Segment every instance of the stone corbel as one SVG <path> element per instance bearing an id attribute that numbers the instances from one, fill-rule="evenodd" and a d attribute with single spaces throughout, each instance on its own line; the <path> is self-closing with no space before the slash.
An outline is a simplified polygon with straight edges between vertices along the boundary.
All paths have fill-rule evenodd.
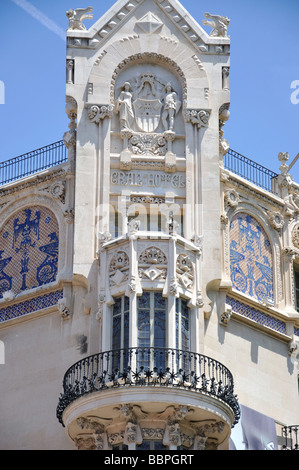
<path id="1" fill-rule="evenodd" d="M 87 112 L 89 120 L 94 123 L 98 124 L 106 118 L 112 119 L 113 113 L 114 105 L 90 105 L 88 108 Z"/>
<path id="2" fill-rule="evenodd" d="M 291 340 L 288 344 L 288 350 L 289 356 L 290 356 L 293 363 L 299 363 L 299 337 L 294 335 L 292 335 L 292 339 Z"/>
<path id="3" fill-rule="evenodd" d="M 173 422 L 175 423 L 170 423 L 166 426 L 164 435 L 163 440 L 163 445 L 167 446 L 171 449 L 176 448 L 181 445 L 180 425 L 181 424 Z"/>
<path id="4" fill-rule="evenodd" d="M 225 192 L 224 197 L 225 207 L 228 208 L 233 208 L 237 207 L 240 201 L 240 199 L 239 195 L 236 190 L 232 189 L 230 189 Z"/>
<path id="5" fill-rule="evenodd" d="M 226 327 L 228 324 L 231 318 L 232 313 L 232 309 L 230 305 L 226 304 L 225 305 L 224 312 L 223 310 L 220 314 L 220 323 L 221 325 Z"/>
<path id="6" fill-rule="evenodd" d="M 299 252 L 296 250 L 289 247 L 285 247 L 287 248 L 284 248 L 282 253 L 284 258 L 286 262 L 291 263 L 296 257 L 298 260 L 299 256 Z"/>
<path id="7" fill-rule="evenodd" d="M 141 444 L 143 439 L 142 437 L 142 433 L 139 425 L 137 422 L 133 422 L 129 420 L 126 425 L 123 442 L 126 445 L 128 445 L 129 449 L 133 446 L 139 445 Z"/>
<path id="8" fill-rule="evenodd" d="M 202 109 L 200 110 L 190 109 L 186 109 L 184 113 L 184 115 L 186 123 L 190 123 L 197 126 L 197 128 L 204 128 L 208 127 L 209 120 L 211 111 Z"/>
<path id="9" fill-rule="evenodd" d="M 68 297 L 64 297 L 58 301 L 58 309 L 62 319 L 65 320 L 70 318 L 71 317 L 71 313 L 70 300 Z"/>

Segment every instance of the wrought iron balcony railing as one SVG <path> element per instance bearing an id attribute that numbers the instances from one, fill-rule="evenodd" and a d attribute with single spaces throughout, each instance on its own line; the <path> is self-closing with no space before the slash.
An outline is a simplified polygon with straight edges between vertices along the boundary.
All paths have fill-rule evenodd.
<path id="1" fill-rule="evenodd" d="M 282 428 L 282 436 L 284 443 L 282 446 L 283 451 L 284 450 L 299 450 L 299 425 L 295 425 L 291 426 L 286 426 Z"/>
<path id="2" fill-rule="evenodd" d="M 231 149 L 230 148 L 224 158 L 224 167 L 230 171 L 238 175 L 262 188 L 270 192 L 273 190 L 272 185 L 272 180 L 279 175 L 270 170 L 242 155 Z"/>
<path id="3" fill-rule="evenodd" d="M 57 418 L 63 426 L 62 416 L 66 407 L 77 399 L 88 394 L 117 387 L 136 387 L 140 386 L 151 387 L 161 387 L 166 390 L 170 387 L 179 387 L 218 398 L 224 401 L 232 410 L 235 416 L 234 425 L 238 422 L 240 415 L 240 410 L 236 395 L 234 395 L 234 384 L 232 374 L 224 365 L 213 359 L 200 354 L 180 350 L 163 348 L 130 348 L 99 353 L 83 359 L 74 364 L 66 373 L 63 380 L 63 392 L 60 397 L 57 409 Z"/>
<path id="4" fill-rule="evenodd" d="M 62 140 L 41 148 L 0 163 L 0 185 L 3 185 L 30 175 L 65 162 L 68 160 L 68 151 L 64 144 L 63 140 Z"/>

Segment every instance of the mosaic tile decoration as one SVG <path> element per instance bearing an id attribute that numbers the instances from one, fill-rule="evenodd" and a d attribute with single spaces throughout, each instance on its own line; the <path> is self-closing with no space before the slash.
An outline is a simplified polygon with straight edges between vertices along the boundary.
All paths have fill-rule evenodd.
<path id="1" fill-rule="evenodd" d="M 266 300 L 273 300 L 273 270 L 272 251 L 270 242 L 264 230 L 256 219 L 247 214 L 238 214 L 231 220 L 230 229 L 230 263 L 231 279 L 233 288 L 260 301 Z"/>
<path id="2" fill-rule="evenodd" d="M 271 316 L 259 311 L 258 310 L 239 301 L 233 298 L 226 296 L 226 303 L 231 306 L 233 311 L 260 324 L 280 333 L 286 334 L 286 324 L 283 322 Z"/>
<path id="3" fill-rule="evenodd" d="M 33 298 L 17 304 L 7 306 L 4 308 L 0 309 L 0 323 L 15 318 L 34 312 L 53 306 L 57 305 L 58 301 L 63 298 L 63 290 L 57 290 L 57 291 Z"/>
<path id="4" fill-rule="evenodd" d="M 56 217 L 51 210 L 43 206 L 35 206 L 20 211 L 10 218 L 0 231 L 0 298 L 3 298 L 3 292 L 12 290 L 14 294 L 46 284 L 55 281 L 57 272 L 58 260 L 59 231 Z"/>

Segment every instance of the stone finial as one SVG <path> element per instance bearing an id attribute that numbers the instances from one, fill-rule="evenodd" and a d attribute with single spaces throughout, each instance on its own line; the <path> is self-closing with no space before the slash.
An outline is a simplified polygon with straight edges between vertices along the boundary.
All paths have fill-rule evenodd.
<path id="1" fill-rule="evenodd" d="M 231 20 L 226 17 L 217 15 L 212 15 L 209 13 L 205 13 L 204 15 L 207 20 L 203 20 L 203 24 L 206 25 L 210 26 L 213 28 L 210 34 L 211 37 L 227 37 L 227 29 L 230 22 L 230 21 Z"/>
<path id="2" fill-rule="evenodd" d="M 86 7 L 88 8 L 71 9 L 66 12 L 66 15 L 69 20 L 69 26 L 68 30 L 86 30 L 86 26 L 81 22 L 86 19 L 92 19 L 94 15 L 90 14 L 93 10 L 93 7 Z"/>

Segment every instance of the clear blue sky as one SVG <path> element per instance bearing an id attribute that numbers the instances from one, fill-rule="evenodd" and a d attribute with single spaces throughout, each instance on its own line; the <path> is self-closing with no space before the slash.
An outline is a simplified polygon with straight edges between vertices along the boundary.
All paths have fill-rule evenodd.
<path id="1" fill-rule="evenodd" d="M 290 153 L 289 163 L 299 152 L 299 104 L 294 103 L 299 100 L 299 0 L 180 0 L 182 4 L 200 25 L 208 32 L 212 29 L 201 24 L 206 12 L 227 16 L 231 19 L 228 32 L 231 39 L 231 69 L 230 78 L 231 100 L 231 116 L 225 127 L 225 137 L 229 142 L 232 149 L 279 173 L 279 162 L 277 156 L 280 151 Z M 5 103 L 0 105 L 0 131 L 1 139 L 0 162 L 46 145 L 61 139 L 68 126 L 68 121 L 65 112 L 65 64 L 66 46 L 64 38 L 68 23 L 65 12 L 71 8 L 94 6 L 94 19 L 84 21 L 88 28 L 114 4 L 113 0 L 0 0 L 0 14 L 1 20 L 0 81 L 5 87 Z M 290 172 L 299 183 L 299 160 Z M 38 20 L 29 13 L 30 5 L 40 12 Z M 290 87 L 297 85 L 298 92 Z M 27 11 L 20 5 L 27 6 Z"/>

